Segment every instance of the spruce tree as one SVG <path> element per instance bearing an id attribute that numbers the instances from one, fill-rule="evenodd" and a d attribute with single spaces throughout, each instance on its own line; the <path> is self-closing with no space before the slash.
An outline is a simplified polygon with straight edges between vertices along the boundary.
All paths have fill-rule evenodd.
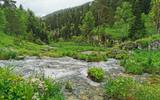
<path id="1" fill-rule="evenodd" d="M 4 31 L 6 24 L 6 19 L 4 13 L 4 12 L 0 7 L 0 31 Z"/>
<path id="2" fill-rule="evenodd" d="M 142 37 L 146 34 L 144 23 L 142 20 L 142 16 L 140 15 L 144 12 L 143 11 L 141 7 L 142 5 L 141 0 L 136 0 L 135 5 L 134 3 L 133 13 L 135 17 L 135 19 L 131 26 L 130 30 L 129 31 L 129 38 L 133 39 L 135 39 L 133 40 L 138 39 Z"/>

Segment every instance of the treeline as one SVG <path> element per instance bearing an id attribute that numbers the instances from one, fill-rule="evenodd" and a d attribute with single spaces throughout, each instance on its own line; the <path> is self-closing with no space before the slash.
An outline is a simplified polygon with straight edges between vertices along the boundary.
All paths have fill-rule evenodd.
<path id="1" fill-rule="evenodd" d="M 80 30 L 79 25 L 83 23 L 82 22 L 83 17 L 88 10 L 89 12 L 90 7 L 90 3 L 86 3 L 86 4 L 74 8 L 70 8 L 58 11 L 48 15 L 44 17 L 45 21 L 49 24 L 51 29 L 53 30 L 52 34 L 54 39 L 55 40 L 61 37 L 62 37 L 67 40 L 71 38 L 71 36 L 76 36 L 80 35 L 81 31 Z"/>
<path id="2" fill-rule="evenodd" d="M 60 38 L 66 40 L 74 38 L 80 40 L 81 38 L 84 42 L 84 38 L 87 42 L 104 43 L 109 42 L 113 42 L 113 40 L 125 41 L 126 40 L 133 40 L 137 39 L 153 34 L 160 33 L 160 16 L 159 18 L 160 12 L 160 1 L 158 0 L 94 0 L 94 1 L 78 7 L 64 10 L 57 12 L 56 12 L 45 17 L 44 18 L 49 25 L 50 25 L 52 30 L 53 30 L 52 34 L 55 39 Z"/>
<path id="3" fill-rule="evenodd" d="M 30 10 L 24 10 L 22 5 L 21 5 L 18 7 L 16 7 L 16 2 L 13 0 L 0 0 L 0 31 L 1 31 L 7 34 L 19 37 L 21 37 L 25 39 L 27 39 L 33 42 L 40 43 L 49 43 L 50 39 L 50 32 L 48 31 L 49 29 L 46 25 L 44 21 L 40 18 L 36 17 L 32 11 Z"/>

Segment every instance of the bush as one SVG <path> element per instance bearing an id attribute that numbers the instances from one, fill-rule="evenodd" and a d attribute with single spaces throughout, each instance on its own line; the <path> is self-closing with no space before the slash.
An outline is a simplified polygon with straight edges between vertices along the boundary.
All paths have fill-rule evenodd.
<path id="1" fill-rule="evenodd" d="M 4 48 L 0 49 L 0 59 L 2 60 L 15 59 L 17 55 L 17 53 L 15 51 L 6 49 L 5 48 L 3 49 Z"/>
<path id="2" fill-rule="evenodd" d="M 111 98 L 115 100 L 159 100 L 160 96 L 159 91 L 160 93 L 160 84 L 153 84 L 155 85 L 147 84 L 142 84 L 135 81 L 131 78 L 123 77 L 119 77 L 115 79 L 110 79 L 107 83 L 105 88 L 106 94 L 107 95 Z"/>
<path id="3" fill-rule="evenodd" d="M 45 100 L 43 99 L 48 100 L 64 100 L 63 97 L 63 96 L 60 91 L 61 90 L 61 86 L 57 83 L 53 81 L 50 79 L 41 80 L 37 78 L 38 79 L 33 79 L 31 78 L 26 80 L 21 77 L 22 76 L 15 75 L 11 69 L 7 68 L 0 68 L 0 99 L 3 100 L 38 100 L 36 99 Z"/>
<path id="4" fill-rule="evenodd" d="M 101 68 L 95 67 L 91 67 L 93 68 L 89 68 L 88 71 L 88 77 L 92 79 L 94 81 L 99 82 L 103 81 L 105 75 L 105 71 Z"/>
<path id="5" fill-rule="evenodd" d="M 127 78 L 119 77 L 118 78 L 114 80 L 110 79 L 107 83 L 105 88 L 106 92 L 106 94 L 110 96 L 111 98 L 115 98 L 115 100 L 131 100 L 128 98 L 132 96 L 129 96 L 133 94 L 131 94 L 133 90 L 132 91 L 131 87 L 135 88 L 132 86 L 134 86 L 134 82 L 131 78 Z"/>
<path id="6" fill-rule="evenodd" d="M 65 88 L 71 92 L 73 89 L 73 83 L 71 81 L 67 81 L 65 85 Z"/>

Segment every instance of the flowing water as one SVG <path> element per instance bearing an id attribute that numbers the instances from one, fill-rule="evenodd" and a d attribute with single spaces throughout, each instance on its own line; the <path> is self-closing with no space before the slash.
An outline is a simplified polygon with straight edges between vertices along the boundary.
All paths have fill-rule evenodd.
<path id="1" fill-rule="evenodd" d="M 118 61 L 114 59 L 108 59 L 108 61 L 96 62 L 88 62 L 80 60 L 77 60 L 69 57 L 55 58 L 48 58 L 26 57 L 25 59 L 21 60 L 0 60 L 0 65 L 1 67 L 10 66 L 14 68 L 16 72 L 17 72 L 27 78 L 28 77 L 31 75 L 42 75 L 46 77 L 50 77 L 55 79 L 58 80 L 65 81 L 69 80 L 73 82 L 73 85 L 74 87 L 72 92 L 64 92 L 66 99 L 71 100 L 103 100 L 103 92 L 101 87 L 103 83 L 98 83 L 94 82 L 87 78 L 87 69 L 91 67 L 102 67 L 106 72 L 106 73 L 114 75 L 114 74 L 118 74 L 123 73 L 124 69 L 120 66 Z"/>

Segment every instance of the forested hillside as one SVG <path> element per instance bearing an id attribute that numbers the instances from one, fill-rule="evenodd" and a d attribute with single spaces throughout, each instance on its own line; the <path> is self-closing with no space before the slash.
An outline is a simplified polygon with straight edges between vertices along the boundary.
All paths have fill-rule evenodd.
<path id="1" fill-rule="evenodd" d="M 65 9 L 63 10 L 58 11 L 48 15 L 44 17 L 43 17 L 53 31 L 53 37 L 55 41 L 58 38 L 62 37 L 67 40 L 67 39 L 71 39 L 72 36 L 76 36 L 81 34 L 79 26 L 82 22 L 82 20 L 85 14 L 89 11 L 91 3 L 87 3 L 83 5 L 78 7 Z"/>
<path id="2" fill-rule="evenodd" d="M 159 5 L 155 2 L 159 2 L 155 0 L 117 0 L 95 0 L 95 1 L 85 4 L 81 6 L 64 10 L 59 11 L 52 14 L 50 14 L 45 17 L 44 18 L 53 31 L 52 33 L 54 38 L 62 38 L 65 40 L 69 39 L 74 38 L 80 39 L 85 38 L 86 41 L 93 43 L 98 43 L 107 44 L 107 41 L 116 40 L 122 41 L 127 40 L 134 40 L 151 35 L 152 34 L 158 34 L 159 32 L 159 15 L 156 13 L 159 13 Z"/>
<path id="3" fill-rule="evenodd" d="M 5 33 L 9 35 L 23 37 L 21 38 L 28 39 L 30 41 L 39 43 L 42 42 L 48 43 L 49 41 L 49 33 L 48 28 L 45 23 L 41 18 L 36 17 L 32 11 L 28 9 L 27 11 L 23 9 L 23 6 L 21 5 L 18 7 L 16 7 L 16 2 L 13 0 L 2 0 L 0 1 L 4 3 L 1 3 L 0 8 L 0 31 Z"/>

